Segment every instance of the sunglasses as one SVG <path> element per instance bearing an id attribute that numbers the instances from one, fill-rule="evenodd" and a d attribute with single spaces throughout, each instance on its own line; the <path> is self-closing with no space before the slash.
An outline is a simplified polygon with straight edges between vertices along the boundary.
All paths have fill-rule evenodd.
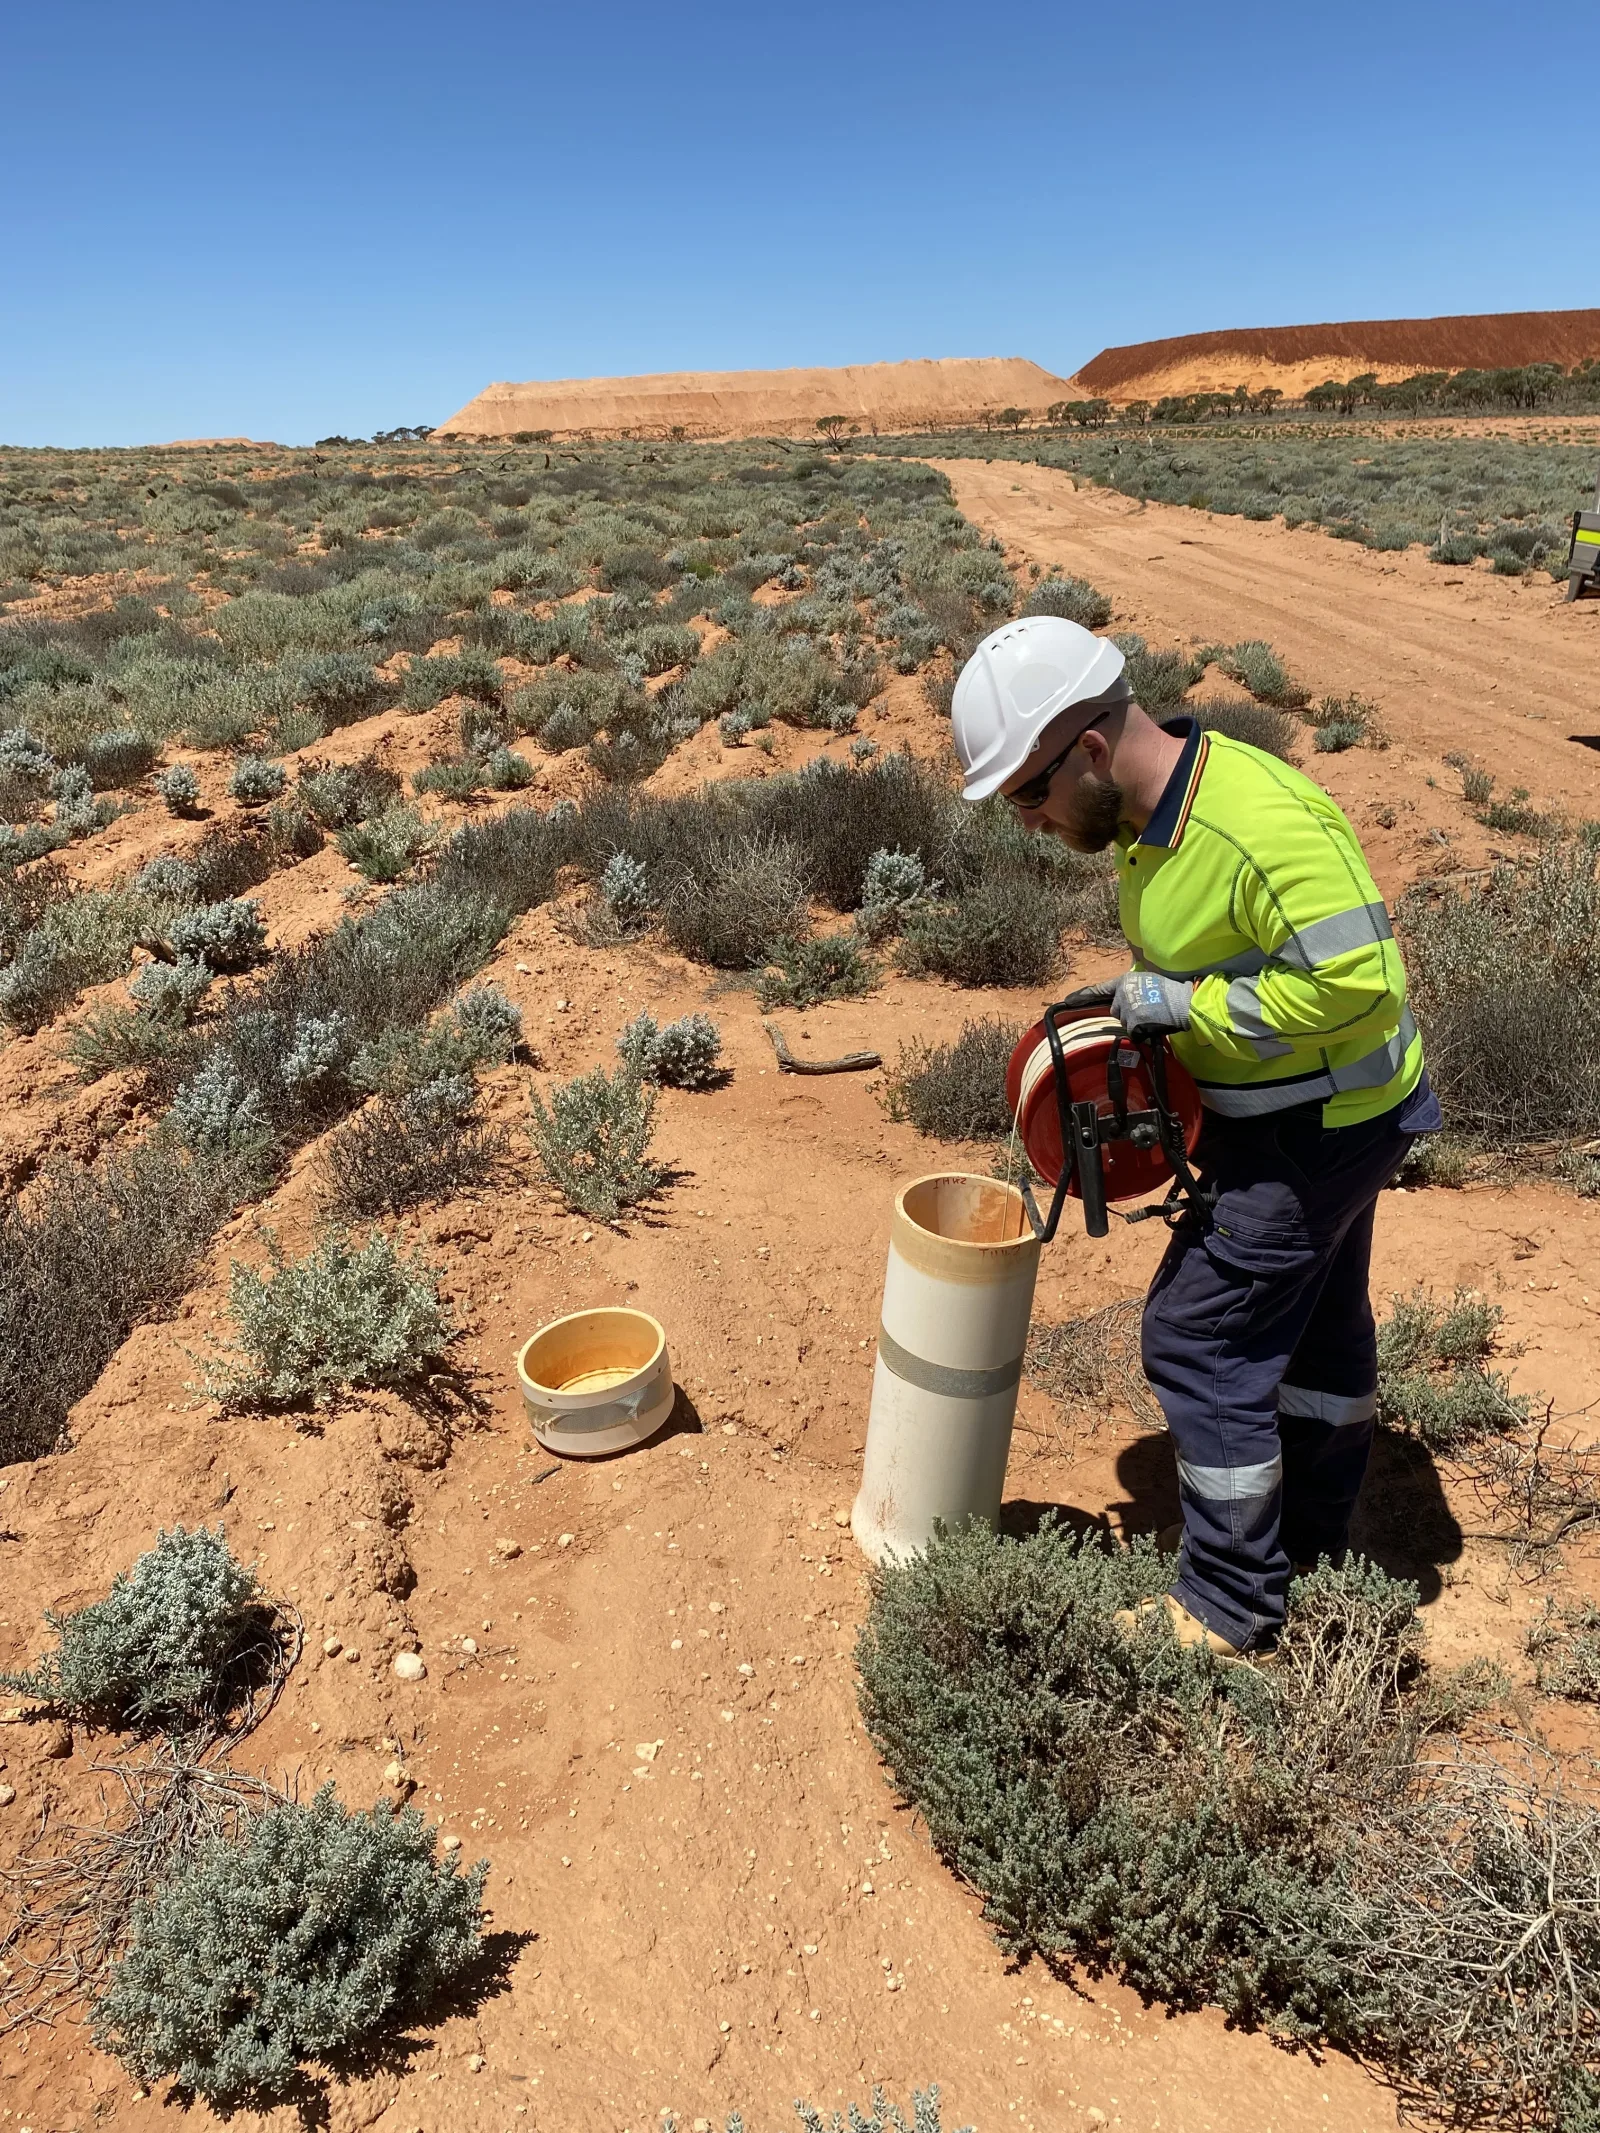
<path id="1" fill-rule="evenodd" d="M 1085 724 L 1069 743 L 1044 767 L 1021 785 L 1003 792 L 1003 797 L 1016 808 L 1032 810 L 1042 806 L 1048 797 L 1053 780 L 1068 757 L 1092 728 L 1101 724 L 1110 714 L 1109 708 Z"/>

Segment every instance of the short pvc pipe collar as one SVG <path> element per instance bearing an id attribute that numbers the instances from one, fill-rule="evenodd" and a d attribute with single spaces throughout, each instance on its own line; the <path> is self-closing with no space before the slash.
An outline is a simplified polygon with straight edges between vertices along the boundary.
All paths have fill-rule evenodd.
<path id="1" fill-rule="evenodd" d="M 649 1313 L 626 1307 L 601 1307 L 564 1316 L 537 1331 L 517 1354 L 517 1371 L 527 1415 L 536 1440 L 548 1451 L 568 1456 L 597 1457 L 644 1443 L 663 1426 L 672 1410 L 675 1395 L 664 1329 Z"/>

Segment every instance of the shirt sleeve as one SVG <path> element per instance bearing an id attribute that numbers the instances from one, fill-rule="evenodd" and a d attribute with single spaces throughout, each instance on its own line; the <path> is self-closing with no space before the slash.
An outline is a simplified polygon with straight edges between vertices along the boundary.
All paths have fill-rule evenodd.
<path id="1" fill-rule="evenodd" d="M 1225 1058 L 1262 1061 L 1381 1035 L 1397 1026 L 1405 1003 L 1406 975 L 1384 903 L 1372 895 L 1373 883 L 1342 863 L 1287 867 L 1272 878 L 1252 859 L 1240 866 L 1232 891 L 1236 926 L 1259 951 L 1259 968 L 1245 969 L 1256 955 L 1238 957 L 1239 970 L 1208 975 L 1196 983 L 1191 1005 L 1190 1032 Z M 1365 889 L 1370 900 L 1351 901 Z"/>

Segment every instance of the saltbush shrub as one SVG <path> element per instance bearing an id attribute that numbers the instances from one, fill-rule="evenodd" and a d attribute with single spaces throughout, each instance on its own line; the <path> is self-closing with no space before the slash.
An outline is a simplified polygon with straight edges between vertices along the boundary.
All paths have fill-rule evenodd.
<path id="1" fill-rule="evenodd" d="M 942 1854 L 980 1893 L 1007 1953 L 1116 1962 L 1134 1988 L 1180 2005 L 1215 2000 L 1234 2019 L 1353 2042 L 1359 2027 L 1343 1998 L 1326 1882 L 1337 1873 L 1351 1801 L 1339 1779 L 1371 1782 L 1405 1767 L 1411 1743 L 1398 1692 L 1415 1666 L 1414 1592 L 1361 1565 L 1308 1578 L 1286 1636 L 1294 1661 L 1270 1676 L 1225 1667 L 1177 1644 L 1160 1610 L 1129 1634 L 1112 1617 L 1165 1590 L 1172 1564 L 1146 1541 L 1115 1551 L 1049 1524 L 1026 1542 L 1005 1542 L 975 1523 L 874 1579 L 872 1608 L 858 1648 L 863 1710 L 872 1738 Z M 1342 1664 L 1343 1710 L 1319 1713 L 1315 1700 Z"/>
<path id="2" fill-rule="evenodd" d="M 1378 1326 L 1379 1414 L 1385 1425 L 1416 1437 L 1433 1450 L 1453 1451 L 1484 1436 L 1513 1430 L 1529 1419 L 1529 1398 L 1513 1393 L 1505 1376 L 1490 1367 L 1505 1313 L 1477 1292 L 1460 1288 L 1444 1303 L 1419 1284 L 1408 1296 L 1392 1296 L 1390 1315 Z"/>
<path id="3" fill-rule="evenodd" d="M 599 895 L 622 937 L 633 937 L 646 929 L 651 921 L 653 903 L 646 870 L 641 862 L 628 853 L 616 851 L 606 863 L 598 884 Z"/>
<path id="4" fill-rule="evenodd" d="M 413 659 L 402 682 L 401 701 L 403 708 L 412 712 L 428 711 L 450 696 L 468 696 L 489 704 L 500 702 L 504 682 L 495 659 L 476 647 L 469 647 L 458 654 Z"/>
<path id="5" fill-rule="evenodd" d="M 481 1961 L 486 1861 L 463 1873 L 437 1853 L 437 1835 L 413 1809 L 348 1812 L 327 1784 L 309 1806 L 290 1801 L 254 1818 L 240 1840 L 210 1842 L 182 1867 L 138 1917 L 133 1940 L 93 2005 L 94 2037 L 146 2082 L 168 2078 L 224 2110 L 251 2104 L 266 2108 L 293 2088 L 301 2065 L 329 2060 L 425 2014 L 446 1990 L 466 1982 Z"/>
<path id="6" fill-rule="evenodd" d="M 352 1387 L 398 1386 L 417 1378 L 443 1357 L 457 1330 L 452 1312 L 440 1297 L 437 1274 L 417 1255 L 402 1253 L 386 1235 L 375 1233 L 361 1246 L 334 1228 L 299 1260 L 289 1261 L 275 1236 L 268 1235 L 269 1272 L 235 1259 L 231 1264 L 229 1308 L 239 1354 L 235 1361 L 217 1358 L 206 1371 L 206 1391 L 226 1405 L 325 1406 L 337 1394 Z"/>
<path id="7" fill-rule="evenodd" d="M 1219 696 L 1196 699 L 1184 707 L 1203 730 L 1217 731 L 1287 761 L 1292 761 L 1301 730 L 1297 722 L 1281 709 L 1243 699 Z M 1324 746 L 1319 733 L 1316 746 Z"/>
<path id="8" fill-rule="evenodd" d="M 1498 866 L 1488 878 L 1459 889 L 1418 884 L 1400 899 L 1395 916 L 1405 952 L 1411 1001 L 1426 1038 L 1430 1074 L 1457 1137 L 1490 1148 L 1509 1148 L 1525 1142 L 1589 1139 L 1600 1133 L 1600 1048 L 1593 1043 L 1591 1002 L 1600 979 L 1600 851 L 1580 841 L 1545 843 L 1529 867 Z"/>
<path id="9" fill-rule="evenodd" d="M 1600 1608 L 1588 1600 L 1561 1604 L 1548 1600 L 1539 1618 L 1529 1630 L 1524 1644 L 1528 1654 L 1536 1659 L 1535 1683 L 1542 1693 L 1581 1701 L 1600 1702 Z"/>
<path id="10" fill-rule="evenodd" d="M 355 764 L 306 764 L 297 780 L 296 791 L 319 823 L 331 830 L 342 830 L 380 813 L 398 799 L 402 787 L 399 777 L 370 757 Z"/>
<path id="11" fill-rule="evenodd" d="M 197 1010 L 213 980 L 213 974 L 205 961 L 192 957 L 181 957 L 174 963 L 153 961 L 140 969 L 130 981 L 129 991 L 140 1007 L 151 1016 L 173 1022 L 187 1022 Z"/>
<path id="12" fill-rule="evenodd" d="M 879 1569 L 858 1651 L 862 1707 L 872 1739 L 942 1855 L 980 1896 L 1007 1953 L 1115 1966 L 1135 1989 L 1178 2006 L 1214 2002 L 1234 2021 L 1349 2049 L 1385 2066 L 1411 2100 L 1474 2122 L 1571 2126 L 1570 2099 L 1599 2074 L 1600 1922 L 1594 1899 L 1600 1816 L 1589 1803 L 1489 1759 L 1422 1749 L 1427 1736 L 1483 1705 L 1483 1683 L 1430 1683 L 1421 1671 L 1416 1590 L 1359 1561 L 1296 1579 L 1277 1651 L 1247 1668 L 1178 1645 L 1162 1608 L 1118 1621 L 1168 1584 L 1171 1561 L 1143 1540 L 1122 1551 L 1047 1524 L 1027 1541 L 1005 1540 L 975 1521 L 902 1564 Z"/>
<path id="13" fill-rule="evenodd" d="M 414 809 L 403 805 L 391 805 L 379 814 L 340 831 L 337 837 L 338 849 L 357 870 L 373 883 L 388 883 L 398 880 L 435 844 L 435 833 Z"/>
<path id="14" fill-rule="evenodd" d="M 1091 630 L 1101 630 L 1112 618 L 1112 602 L 1088 581 L 1068 575 L 1051 574 L 1040 580 L 1031 590 L 1024 601 L 1021 612 L 1028 616 L 1043 615 L 1063 617 Z"/>
<path id="15" fill-rule="evenodd" d="M 347 1222 L 400 1213 L 425 1202 L 442 1202 L 487 1182 L 510 1152 L 510 1138 L 504 1128 L 485 1124 L 477 1117 L 470 1082 L 451 1087 L 445 1101 L 443 1078 L 397 1100 L 379 1099 L 323 1144 L 317 1164 L 323 1206 L 335 1220 Z"/>
<path id="16" fill-rule="evenodd" d="M 261 958 L 265 950 L 265 933 L 258 906 L 253 900 L 230 898 L 177 912 L 168 923 L 167 940 L 177 956 L 204 962 L 214 971 L 225 972 L 242 970 Z"/>
<path id="17" fill-rule="evenodd" d="M 772 966 L 763 972 L 757 984 L 759 1002 L 765 1010 L 779 1007 L 806 1008 L 831 1000 L 859 996 L 871 990 L 877 979 L 877 969 L 853 931 L 776 941 L 770 951 Z"/>
<path id="18" fill-rule="evenodd" d="M 855 916 L 856 929 L 871 943 L 880 944 L 901 930 L 910 911 L 934 898 L 941 884 L 929 882 L 921 855 L 880 848 L 869 857 L 863 882 L 861 902 Z"/>
<path id="19" fill-rule="evenodd" d="M 168 1111 L 169 1128 L 197 1158 L 231 1164 L 246 1172 L 265 1174 L 276 1153 L 277 1139 L 259 1088 L 242 1078 L 228 1054 L 219 1047 L 179 1089 Z"/>
<path id="20" fill-rule="evenodd" d="M 107 1073 L 127 1069 L 146 1069 L 166 1057 L 177 1047 L 182 1027 L 181 1019 L 117 1003 L 93 1010 L 69 1032 L 64 1051 L 83 1081 L 90 1084 Z"/>
<path id="21" fill-rule="evenodd" d="M 1204 670 L 1203 661 L 1173 650 L 1150 651 L 1142 637 L 1131 633 L 1113 639 L 1126 653 L 1125 673 L 1135 698 L 1151 714 L 1172 714 L 1181 705 L 1189 687 L 1199 680 Z"/>
<path id="22" fill-rule="evenodd" d="M 687 858 L 685 870 L 665 900 L 663 927 L 672 945 L 691 958 L 727 969 L 749 969 L 759 964 L 777 939 L 801 937 L 809 925 L 809 885 L 805 855 L 795 839 L 780 834 L 745 832 L 711 842 Z"/>
<path id="23" fill-rule="evenodd" d="M 1261 640 L 1245 640 L 1228 647 L 1215 648 L 1214 657 L 1223 672 L 1246 688 L 1258 702 L 1290 710 L 1298 709 L 1308 701 L 1307 692 L 1292 680 L 1282 661 L 1270 645 Z"/>
<path id="24" fill-rule="evenodd" d="M 888 1078 L 886 1094 L 891 1116 L 909 1121 L 922 1134 L 946 1140 L 978 1139 L 1009 1134 L 1012 1124 L 1005 1093 L 1006 1070 L 1022 1028 L 991 1017 L 965 1023 L 953 1044 L 932 1046 L 917 1042 L 902 1046 L 897 1065 Z"/>
<path id="25" fill-rule="evenodd" d="M 68 1716 L 94 1724 L 142 1731 L 192 1728 L 217 1715 L 227 1700 L 229 1668 L 259 1625 L 261 1593 L 255 1575 L 233 1558 L 219 1529 L 177 1527 L 163 1532 L 129 1571 L 116 1574 L 107 1597 L 72 1612 L 45 1616 L 58 1641 L 29 1671 L 0 1674 L 0 1684 L 37 1698 Z"/>
<path id="26" fill-rule="evenodd" d="M 655 1093 L 624 1065 L 609 1075 L 601 1067 L 552 1089 L 548 1106 L 534 1090 L 530 1134 L 545 1177 L 578 1212 L 611 1223 L 625 1210 L 658 1193 L 669 1173 L 648 1155 L 654 1125 Z"/>
<path id="27" fill-rule="evenodd" d="M 906 922 L 899 955 L 902 967 L 913 974 L 939 976 L 969 987 L 1039 983 L 1051 975 L 1059 959 L 1064 920 L 1062 900 L 1048 885 L 1023 873 L 1001 873 L 979 880 L 957 898 L 914 908 Z"/>
<path id="28" fill-rule="evenodd" d="M 119 729 L 90 736 L 84 747 L 84 764 L 96 792 L 134 784 L 153 767 L 159 753 L 154 743 L 145 733 L 136 729 Z"/>
<path id="29" fill-rule="evenodd" d="M 617 1050 L 628 1070 L 642 1081 L 696 1091 L 719 1085 L 726 1077 L 720 1063 L 721 1033 L 710 1017 L 698 1011 L 662 1026 L 646 1010 L 624 1027 L 617 1040 Z"/>
<path id="30" fill-rule="evenodd" d="M 263 757 L 245 756 L 239 759 L 230 775 L 229 790 L 231 797 L 248 806 L 263 805 L 280 797 L 287 786 L 287 774 L 282 764 Z"/>
<path id="31" fill-rule="evenodd" d="M 483 758 L 482 777 L 484 785 L 491 790 L 504 791 L 524 789 L 533 782 L 534 769 L 524 756 L 508 747 L 502 746 L 493 749 Z"/>
<path id="32" fill-rule="evenodd" d="M 233 1203 L 238 1181 L 225 1165 L 191 1161 L 176 1138 L 158 1134 L 103 1158 L 93 1169 L 47 1162 L 25 1204 L 14 1196 L 0 1210 L 0 1464 L 40 1456 L 56 1442 L 70 1408 L 89 1389 L 136 1322 L 177 1302 L 216 1227 Z"/>
<path id="33" fill-rule="evenodd" d="M 926 2091 L 913 2090 L 911 2121 L 889 2100 L 881 2087 L 874 2087 L 870 2110 L 852 2102 L 846 2115 L 834 2110 L 825 2118 L 819 2109 L 798 2098 L 793 2107 L 803 2133 L 942 2133 L 939 2087 L 935 2082 Z M 747 2133 L 745 2114 L 736 2110 L 727 2117 L 724 2133 Z M 682 2133 L 675 2117 L 664 2113 L 661 2133 Z M 970 2126 L 951 2133 L 976 2133 Z"/>

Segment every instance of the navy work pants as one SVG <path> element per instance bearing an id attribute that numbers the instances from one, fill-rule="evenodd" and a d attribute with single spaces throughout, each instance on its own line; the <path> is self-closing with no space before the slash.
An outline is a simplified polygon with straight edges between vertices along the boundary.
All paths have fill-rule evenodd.
<path id="1" fill-rule="evenodd" d="M 1438 1128 L 1440 1113 L 1425 1076 L 1411 1098 L 1377 1119 L 1331 1130 L 1320 1123 L 1321 1105 L 1236 1121 L 1208 1113 L 1196 1159 L 1203 1180 L 1218 1192 L 1211 1224 L 1187 1217 L 1176 1229 L 1151 1285 L 1143 1320 L 1143 1364 L 1175 1440 L 1185 1540 L 1173 1595 L 1195 1616 L 1241 1649 L 1271 1636 L 1283 1620 L 1292 1566 L 1342 1553 L 1371 1448 L 1376 1407 L 1376 1345 L 1367 1277 L 1376 1200 L 1400 1168 L 1414 1135 Z"/>

